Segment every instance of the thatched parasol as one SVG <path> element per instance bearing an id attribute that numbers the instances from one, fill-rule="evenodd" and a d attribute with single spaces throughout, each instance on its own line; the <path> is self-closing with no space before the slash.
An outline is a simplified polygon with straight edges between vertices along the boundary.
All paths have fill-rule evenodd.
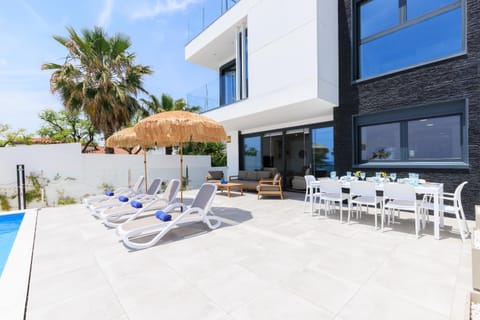
<path id="1" fill-rule="evenodd" d="M 171 111 L 167 112 L 162 112 L 148 117 L 135 124 L 134 129 L 137 135 L 138 139 L 150 145 L 165 146 L 180 146 L 180 179 L 181 185 L 180 187 L 183 191 L 183 151 L 182 144 L 188 142 L 221 142 L 226 140 L 226 133 L 222 125 L 211 119 L 195 113 L 183 111 Z M 183 192 L 181 191 L 181 201 L 183 201 Z"/>
<path id="2" fill-rule="evenodd" d="M 138 139 L 133 127 L 129 127 L 119 131 L 115 133 L 107 139 L 105 145 L 108 147 L 117 147 L 132 148 L 136 146 L 142 146 L 144 158 L 144 165 L 145 187 L 145 191 L 147 191 L 147 169 L 146 150 L 146 146 L 149 145 L 143 142 Z"/>

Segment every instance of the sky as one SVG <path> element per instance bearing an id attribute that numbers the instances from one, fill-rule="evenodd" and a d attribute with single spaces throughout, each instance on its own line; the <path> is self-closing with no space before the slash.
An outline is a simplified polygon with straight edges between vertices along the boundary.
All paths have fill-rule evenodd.
<path id="1" fill-rule="evenodd" d="M 154 75 L 144 77 L 144 86 L 150 93 L 158 96 L 164 93 L 170 94 L 174 99 L 183 98 L 190 92 L 213 80 L 216 75 L 213 71 L 189 63 L 184 60 L 184 48 L 194 29 L 200 28 L 202 8 L 207 1 L 210 6 L 213 0 L 84 0 L 79 1 L 59 0 L 0 0 L 0 124 L 7 124 L 14 130 L 23 128 L 34 135 L 43 123 L 38 117 L 41 111 L 47 108 L 61 111 L 63 107 L 59 98 L 50 92 L 49 83 L 51 71 L 41 71 L 41 64 L 49 62 L 62 64 L 67 53 L 65 48 L 53 39 L 54 35 L 67 36 L 66 26 L 71 26 L 78 32 L 98 26 L 103 27 L 110 37 L 119 32 L 131 37 L 132 46 L 129 51 L 136 54 L 136 63 L 150 66 L 154 71 Z"/>

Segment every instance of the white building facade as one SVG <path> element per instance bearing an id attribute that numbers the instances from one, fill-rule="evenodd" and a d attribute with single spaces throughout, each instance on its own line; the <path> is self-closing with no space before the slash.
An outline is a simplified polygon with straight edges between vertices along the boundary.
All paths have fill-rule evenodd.
<path id="1" fill-rule="evenodd" d="M 219 78 L 217 90 L 210 90 L 218 99 L 218 103 L 207 103 L 209 98 L 205 98 L 206 103 L 188 102 L 204 107 L 204 115 L 222 123 L 230 139 L 227 145 L 229 175 L 237 174 L 238 170 L 260 170 L 266 167 L 275 167 L 283 174 L 286 187 L 295 189 L 294 176 L 303 176 L 307 169 L 319 177 L 332 170 L 334 161 L 333 148 L 333 109 L 339 105 L 338 48 L 338 9 L 336 0 L 304 0 L 300 1 L 278 0 L 240 0 L 186 45 L 185 50 L 185 60 L 218 72 Z"/>

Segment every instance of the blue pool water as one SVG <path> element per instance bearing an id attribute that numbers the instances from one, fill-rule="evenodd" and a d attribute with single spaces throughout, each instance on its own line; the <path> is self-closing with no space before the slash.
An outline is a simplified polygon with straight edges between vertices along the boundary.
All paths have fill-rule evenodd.
<path id="1" fill-rule="evenodd" d="M 16 237 L 19 228 L 24 216 L 24 213 L 18 213 L 16 214 L 0 215 L 0 277 L 2 273 L 10 252 Z"/>

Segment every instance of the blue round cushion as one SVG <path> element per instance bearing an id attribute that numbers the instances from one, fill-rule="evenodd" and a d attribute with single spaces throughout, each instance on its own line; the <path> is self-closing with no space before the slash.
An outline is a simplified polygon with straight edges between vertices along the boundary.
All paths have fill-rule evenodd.
<path id="1" fill-rule="evenodd" d="M 107 196 L 113 196 L 114 194 L 114 192 L 112 191 L 106 191 L 105 194 Z"/>
<path id="2" fill-rule="evenodd" d="M 172 217 L 171 215 L 163 211 L 160 210 L 156 212 L 155 216 L 159 219 L 163 221 L 170 221 Z"/>
<path id="3" fill-rule="evenodd" d="M 127 202 L 129 201 L 128 197 L 124 196 L 122 196 L 122 195 L 118 197 L 118 200 L 122 202 Z"/>
<path id="4" fill-rule="evenodd" d="M 142 208 L 143 206 L 141 202 L 134 200 L 131 201 L 131 206 L 135 208 Z"/>

